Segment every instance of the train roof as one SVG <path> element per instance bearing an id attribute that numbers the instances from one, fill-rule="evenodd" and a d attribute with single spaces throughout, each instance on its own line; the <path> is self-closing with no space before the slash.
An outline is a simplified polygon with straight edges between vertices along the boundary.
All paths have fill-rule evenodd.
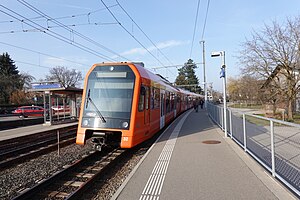
<path id="1" fill-rule="evenodd" d="M 198 94 L 179 88 L 178 88 L 175 86 L 162 76 L 161 75 L 152 73 L 150 70 L 144 67 L 144 63 L 140 62 L 114 62 L 112 63 L 104 63 L 94 64 L 97 65 L 115 65 L 113 66 L 120 65 L 134 65 L 142 78 L 150 79 L 153 83 L 154 81 L 154 86 L 156 85 L 160 85 L 160 86 L 165 88 L 174 92 L 179 92 L 188 95 L 192 96 L 196 96 L 203 97 L 203 95 Z"/>
<path id="2" fill-rule="evenodd" d="M 138 63 L 132 63 L 130 64 L 134 64 L 136 68 L 139 72 L 141 76 L 141 77 L 149 79 L 152 81 L 157 83 L 166 88 L 175 92 L 175 91 L 177 92 L 179 91 L 177 87 L 173 86 L 168 80 L 161 76 L 162 75 L 152 73 L 152 72 L 145 68 L 143 64 L 142 65 Z"/>

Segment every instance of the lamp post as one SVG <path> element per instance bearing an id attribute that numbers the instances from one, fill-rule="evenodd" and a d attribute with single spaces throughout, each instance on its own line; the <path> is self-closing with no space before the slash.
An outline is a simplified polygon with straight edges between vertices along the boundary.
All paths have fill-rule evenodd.
<path id="1" fill-rule="evenodd" d="M 222 58 L 222 63 L 220 75 L 220 78 L 223 78 L 223 105 L 224 113 L 223 111 L 224 119 L 224 123 L 225 139 L 227 136 L 227 116 L 226 112 L 227 108 L 226 95 L 226 80 L 225 67 L 226 69 L 225 60 L 225 51 L 220 51 L 218 52 L 213 52 L 211 53 L 211 57 L 216 57 L 221 56 Z"/>

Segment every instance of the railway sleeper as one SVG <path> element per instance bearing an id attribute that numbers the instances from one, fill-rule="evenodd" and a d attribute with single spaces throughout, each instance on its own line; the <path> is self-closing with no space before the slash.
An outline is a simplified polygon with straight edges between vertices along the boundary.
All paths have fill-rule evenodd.
<path id="1" fill-rule="evenodd" d="M 63 184 L 66 186 L 79 187 L 83 185 L 85 182 L 77 181 L 67 181 L 67 182 Z"/>
<path id="2" fill-rule="evenodd" d="M 96 174 L 86 173 L 79 173 L 75 175 L 77 176 L 75 177 L 82 178 L 93 178 L 91 177 L 95 175 Z"/>
<path id="3" fill-rule="evenodd" d="M 54 197 L 59 198 L 65 198 L 69 196 L 69 193 L 57 191 L 53 191 L 49 193 L 49 197 L 54 198 Z"/>

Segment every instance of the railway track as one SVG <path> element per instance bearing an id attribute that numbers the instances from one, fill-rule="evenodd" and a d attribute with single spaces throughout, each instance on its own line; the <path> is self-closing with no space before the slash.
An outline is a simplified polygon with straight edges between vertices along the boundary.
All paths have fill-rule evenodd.
<path id="1" fill-rule="evenodd" d="M 47 179 L 40 181 L 39 184 L 34 187 L 29 189 L 25 189 L 20 195 L 14 198 L 14 200 L 27 199 L 77 199 L 82 196 L 87 189 L 92 186 L 95 181 L 102 175 L 109 170 L 110 166 L 114 164 L 125 154 L 126 150 L 116 149 L 110 151 L 106 150 L 102 152 L 93 152 L 89 155 L 60 171 L 54 174 L 54 175 Z"/>
<path id="2" fill-rule="evenodd" d="M 54 130 L 43 131 L 36 133 L 22 136 L 5 140 L 0 141 L 0 153 L 13 149 L 19 146 L 25 146 L 31 143 L 35 142 L 35 143 L 43 141 L 49 138 L 50 137 L 56 137 L 57 135 L 57 131 L 58 131 L 62 134 L 72 131 L 77 129 L 77 125 L 73 125 L 71 126 L 62 128 Z"/>
<path id="3" fill-rule="evenodd" d="M 24 162 L 24 161 L 38 156 L 52 151 L 58 148 L 58 138 L 56 131 L 48 132 L 42 133 L 36 137 L 36 134 L 32 135 L 22 139 L 16 138 L 17 143 L 12 140 L 7 141 L 7 144 L 1 145 L 0 152 L 0 169 L 3 168 Z M 59 138 L 59 147 L 63 147 L 75 143 L 76 132 L 76 128 L 65 129 L 60 135 Z"/>

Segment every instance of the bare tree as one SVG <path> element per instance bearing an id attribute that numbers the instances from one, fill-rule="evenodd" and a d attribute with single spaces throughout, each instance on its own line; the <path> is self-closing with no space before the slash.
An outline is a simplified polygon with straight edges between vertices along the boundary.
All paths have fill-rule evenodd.
<path id="1" fill-rule="evenodd" d="M 20 84 L 23 86 L 23 90 L 26 91 L 31 88 L 31 83 L 34 79 L 35 81 L 35 77 L 31 75 L 26 72 L 21 72 L 20 75 Z"/>
<path id="2" fill-rule="evenodd" d="M 247 75 L 237 78 L 229 78 L 227 87 L 230 100 L 235 101 L 255 104 L 262 103 L 264 98 L 264 96 L 259 90 L 262 85 L 262 81 L 258 80 L 253 77 Z"/>
<path id="3" fill-rule="evenodd" d="M 83 80 L 81 72 L 78 72 L 74 69 L 70 70 L 65 67 L 61 66 L 57 66 L 49 70 L 50 75 L 46 75 L 46 80 L 49 81 L 56 81 L 60 83 L 63 87 L 72 87 L 79 86 L 81 80 Z"/>
<path id="4" fill-rule="evenodd" d="M 261 80 L 267 80 L 264 89 L 270 93 L 279 95 L 277 99 L 282 98 L 287 102 L 288 108 L 288 116 L 289 120 L 293 120 L 293 105 L 296 95 L 299 90 L 299 84 L 300 77 L 299 73 L 300 65 L 300 17 L 292 19 L 287 19 L 285 23 L 281 24 L 275 21 L 269 26 L 265 25 L 261 32 L 252 32 L 252 39 L 248 39 L 243 44 L 243 49 L 240 53 L 239 59 L 243 66 L 241 71 L 244 73 L 255 77 Z"/>

